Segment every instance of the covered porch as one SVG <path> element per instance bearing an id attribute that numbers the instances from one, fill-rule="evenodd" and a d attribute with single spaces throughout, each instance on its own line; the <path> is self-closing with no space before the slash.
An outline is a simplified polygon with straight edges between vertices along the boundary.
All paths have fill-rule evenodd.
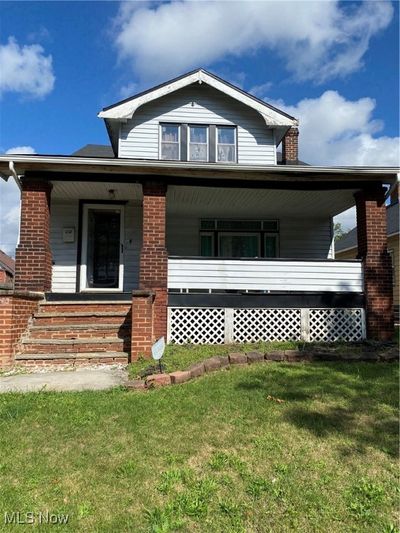
<path id="1" fill-rule="evenodd" d="M 16 289 L 43 291 L 48 299 L 105 301 L 123 299 L 132 301 L 132 331 L 131 358 L 147 354 L 153 341 L 163 335 L 172 343 L 237 342 L 295 339 L 331 341 L 370 338 L 389 339 L 392 334 L 390 271 L 386 247 L 384 200 L 384 183 L 393 181 L 393 175 L 352 169 L 278 168 L 217 169 L 211 165 L 184 166 L 157 163 L 129 162 L 130 173 L 120 167 L 115 171 L 98 160 L 95 168 L 86 169 L 76 160 L 77 169 L 27 170 L 22 180 L 21 236 L 17 252 Z M 359 260 L 335 261 L 332 216 L 356 204 L 359 232 Z M 110 246 L 99 254 L 102 238 L 90 242 L 92 234 L 106 238 Z M 90 210 L 100 217 L 99 230 L 89 224 Z"/>

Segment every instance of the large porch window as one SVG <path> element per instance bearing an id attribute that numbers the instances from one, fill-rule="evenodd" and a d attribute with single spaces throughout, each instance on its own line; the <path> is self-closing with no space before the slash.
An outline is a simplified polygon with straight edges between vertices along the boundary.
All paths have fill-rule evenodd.
<path id="1" fill-rule="evenodd" d="M 200 255 L 207 257 L 269 257 L 273 258 L 278 256 L 279 240 L 279 225 L 277 220 L 201 220 L 200 229 Z"/>

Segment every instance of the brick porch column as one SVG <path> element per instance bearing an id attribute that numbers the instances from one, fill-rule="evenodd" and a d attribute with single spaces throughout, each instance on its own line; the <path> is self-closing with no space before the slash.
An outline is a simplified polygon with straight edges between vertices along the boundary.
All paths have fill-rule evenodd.
<path id="1" fill-rule="evenodd" d="M 140 289 L 145 290 L 150 290 L 154 293 L 153 312 L 153 341 L 163 336 L 166 337 L 167 333 L 167 281 L 168 259 L 166 245 L 166 197 L 167 187 L 164 183 L 148 181 L 143 184 L 143 241 L 140 259 Z"/>
<path id="2" fill-rule="evenodd" d="M 386 210 L 384 202 L 384 189 L 380 187 L 373 190 L 361 191 L 355 195 L 356 202 L 357 216 L 358 258 L 363 260 L 364 266 L 364 286 L 366 302 L 367 338 L 387 341 L 392 338 L 394 331 L 393 302 L 392 272 L 391 261 L 387 248 L 387 233 Z"/>
<path id="3" fill-rule="evenodd" d="M 50 198 L 52 185 L 46 180 L 32 180 L 22 179 L 21 206 L 20 229 L 19 243 L 16 250 L 15 281 L 15 290 L 45 291 L 51 291 L 52 261 L 50 243 Z"/>

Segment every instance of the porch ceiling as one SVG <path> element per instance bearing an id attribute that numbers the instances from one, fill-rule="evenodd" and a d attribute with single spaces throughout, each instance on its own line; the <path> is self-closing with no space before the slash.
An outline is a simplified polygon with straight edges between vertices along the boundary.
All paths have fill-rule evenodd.
<path id="1" fill-rule="evenodd" d="M 96 182 L 68 181 L 53 181 L 52 199 L 85 199 L 126 201 L 141 200 L 142 196 L 142 188 L 140 184 L 134 183 Z M 110 190 L 114 190 L 114 195 L 111 195 Z"/>
<path id="2" fill-rule="evenodd" d="M 317 217 L 334 216 L 354 205 L 354 190 L 304 191 L 292 190 L 228 188 L 181 186 L 169 186 L 167 196 L 167 211 L 171 214 L 188 214 L 206 217 L 228 216 L 237 218 L 242 216 L 251 217 L 275 216 L 298 217 L 306 216 L 311 217 Z"/>

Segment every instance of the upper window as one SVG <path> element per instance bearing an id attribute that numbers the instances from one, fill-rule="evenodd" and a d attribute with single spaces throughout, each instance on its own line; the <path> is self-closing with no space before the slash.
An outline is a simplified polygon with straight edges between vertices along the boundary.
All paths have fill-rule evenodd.
<path id="1" fill-rule="evenodd" d="M 191 161 L 208 161 L 208 140 L 209 136 L 208 131 L 208 126 L 195 126 L 191 125 L 189 128 L 188 159 Z"/>
<path id="2" fill-rule="evenodd" d="M 233 126 L 217 126 L 217 162 L 236 162 L 236 128 Z"/>
<path id="3" fill-rule="evenodd" d="M 159 156 L 161 160 L 176 160 L 202 162 L 225 163 L 237 163 L 237 130 L 236 126 L 197 124 L 160 123 L 159 138 L 160 143 L 159 150 Z"/>
<path id="4" fill-rule="evenodd" d="M 177 124 L 161 124 L 161 159 L 166 160 L 180 160 L 180 126 Z"/>

